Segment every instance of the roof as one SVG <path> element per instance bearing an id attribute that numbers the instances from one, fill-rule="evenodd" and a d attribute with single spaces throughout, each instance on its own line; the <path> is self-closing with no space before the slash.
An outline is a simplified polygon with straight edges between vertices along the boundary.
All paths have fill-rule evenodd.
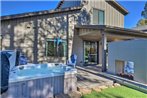
<path id="1" fill-rule="evenodd" d="M 7 20 L 21 18 L 29 17 L 36 16 L 45 15 L 49 14 L 53 14 L 67 12 L 76 11 L 81 9 L 81 7 L 74 7 L 70 8 L 61 9 L 49 10 L 45 10 L 41 11 L 31 12 L 19 14 L 9 15 L 5 16 L 1 16 L 1 20 L 4 21 L 2 20 Z"/>
<path id="2" fill-rule="evenodd" d="M 143 38 L 147 38 L 147 33 L 146 33 L 142 31 L 136 30 L 125 28 L 118 27 L 105 25 L 76 25 L 75 28 L 78 29 L 90 29 L 99 30 L 103 30 L 107 33 L 111 33 L 115 34 L 113 33 L 117 34 L 126 35 L 124 34 L 129 35 Z"/>
<path id="3" fill-rule="evenodd" d="M 127 9 L 126 9 L 120 4 L 114 0 L 109 0 L 105 1 L 107 2 L 114 7 L 125 15 L 127 15 L 129 13 Z"/>
<path id="4" fill-rule="evenodd" d="M 124 8 L 124 7 L 114 0 L 106 0 L 106 2 L 107 2 L 121 12 L 125 15 L 129 14 L 128 13 L 128 10 Z M 65 3 L 65 0 L 61 0 L 58 4 L 56 8 L 57 9 L 59 9 L 62 5 L 64 1 Z"/>
<path id="5" fill-rule="evenodd" d="M 4 21 L 2 20 L 7 20 L 21 18 L 28 17 L 37 16 L 50 14 L 61 13 L 65 12 L 69 12 L 77 10 L 79 10 L 83 7 L 81 6 L 68 8 L 60 9 L 58 9 L 60 7 L 64 1 L 65 0 L 61 0 L 58 5 L 57 8 L 57 9 L 53 10 L 47 10 L 32 12 L 24 13 L 11 15 L 3 16 L 1 16 L 1 20 Z M 122 12 L 125 14 L 129 13 L 128 12 L 126 9 L 121 6 L 115 1 L 107 1 L 105 2 L 109 2 L 109 3 L 114 5 L 115 6 Z"/>
<path id="6" fill-rule="evenodd" d="M 57 9 L 59 9 L 63 3 L 64 1 L 65 0 L 61 0 L 58 4 L 56 8 Z"/>

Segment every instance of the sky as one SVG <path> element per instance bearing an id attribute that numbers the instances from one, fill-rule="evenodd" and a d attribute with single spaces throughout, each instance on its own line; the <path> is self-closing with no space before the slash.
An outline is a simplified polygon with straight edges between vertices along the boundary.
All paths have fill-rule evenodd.
<path id="1" fill-rule="evenodd" d="M 38 1 L 32 0 L 31 1 L 25 0 L 27 1 L 22 1 L 16 0 L 18 1 L 12 0 L 2 0 L 1 3 L 1 16 L 9 15 L 13 14 L 17 14 L 21 13 L 37 11 L 46 10 L 48 10 L 56 8 L 57 5 L 60 0 L 52 0 L 52 1 L 50 0 L 46 1 L 48 0 L 40 1 L 42 0 Z M 142 18 L 141 15 L 142 10 L 143 12 L 144 6 L 146 1 L 141 1 L 141 0 L 136 1 L 130 0 L 131 1 L 121 0 L 117 0 L 119 4 L 120 4 L 124 7 L 129 11 L 129 14 L 125 16 L 125 28 L 130 28 L 135 27 L 139 19 L 140 20 Z"/>

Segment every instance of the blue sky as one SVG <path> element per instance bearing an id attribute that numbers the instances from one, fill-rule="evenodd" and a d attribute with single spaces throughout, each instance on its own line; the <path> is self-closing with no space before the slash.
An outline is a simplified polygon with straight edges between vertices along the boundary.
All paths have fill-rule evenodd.
<path id="1" fill-rule="evenodd" d="M 1 16 L 15 14 L 29 12 L 44 10 L 47 10 L 54 9 L 57 5 L 60 0 L 50 1 L 18 1 L 10 0 L 12 1 L 8 0 L 10 1 L 2 1 L 1 4 Z M 120 0 L 122 1 L 117 0 L 119 3 L 129 11 L 129 13 L 126 17 L 125 15 L 125 26 L 126 28 L 130 28 L 136 26 L 137 21 L 142 18 L 141 15 L 141 11 L 143 10 L 145 3 L 145 1 L 124 1 Z"/>

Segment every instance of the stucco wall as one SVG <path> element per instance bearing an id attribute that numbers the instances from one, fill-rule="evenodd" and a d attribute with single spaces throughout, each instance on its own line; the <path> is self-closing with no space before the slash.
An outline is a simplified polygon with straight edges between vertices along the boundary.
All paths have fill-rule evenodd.
<path id="1" fill-rule="evenodd" d="M 134 62 L 134 80 L 144 83 L 147 83 L 147 70 L 146 72 L 147 66 L 147 40 L 129 40 L 131 41 L 127 41 L 113 42 L 108 44 L 108 72 L 115 74 L 115 60 L 131 61 Z"/>
<path id="2" fill-rule="evenodd" d="M 146 71 L 145 76 L 146 82 L 147 84 L 147 43 L 145 49 L 146 50 L 145 54 L 144 52 L 146 60 L 145 61 L 146 67 L 145 65 L 146 69 L 145 67 L 146 70 L 145 73 Z"/>
<path id="3" fill-rule="evenodd" d="M 77 59 L 77 65 L 83 65 L 84 61 L 83 62 L 84 57 L 83 59 L 84 55 L 84 53 L 83 49 L 84 51 L 83 47 L 84 49 L 83 44 L 83 40 L 79 37 L 77 33 L 75 31 L 73 42 L 73 46 L 72 53 L 76 54 L 78 58 Z"/>

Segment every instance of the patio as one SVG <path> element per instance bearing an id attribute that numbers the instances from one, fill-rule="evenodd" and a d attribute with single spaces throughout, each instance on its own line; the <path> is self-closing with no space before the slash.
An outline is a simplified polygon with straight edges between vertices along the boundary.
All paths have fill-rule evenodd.
<path id="1" fill-rule="evenodd" d="M 72 92 L 68 94 L 60 94 L 55 96 L 55 98 L 80 98 L 82 95 L 89 94 L 93 91 L 100 92 L 100 91 L 109 87 L 113 87 L 113 80 L 108 79 L 104 77 L 97 75 L 91 73 L 78 68 L 77 69 L 77 90 L 76 92 Z M 99 70 L 100 72 L 100 67 Z"/>
<path id="2" fill-rule="evenodd" d="M 80 69 L 78 69 L 77 76 L 77 87 L 78 91 L 79 91 L 83 94 L 91 93 L 92 90 L 98 90 L 105 89 L 105 88 L 113 86 L 113 80 L 108 79 L 101 76 L 90 73 Z"/>
<path id="3" fill-rule="evenodd" d="M 96 65 L 94 66 L 77 66 L 75 67 L 79 70 L 82 70 L 88 73 L 91 73 L 93 75 L 105 78 L 110 81 L 111 80 L 112 81 L 113 79 L 113 81 L 121 84 L 132 88 L 142 92 L 147 93 L 147 84 L 145 84 L 135 81 L 124 78 L 121 77 L 113 74 L 110 74 L 106 72 L 101 72 L 100 69 L 101 71 L 101 67 Z"/>

